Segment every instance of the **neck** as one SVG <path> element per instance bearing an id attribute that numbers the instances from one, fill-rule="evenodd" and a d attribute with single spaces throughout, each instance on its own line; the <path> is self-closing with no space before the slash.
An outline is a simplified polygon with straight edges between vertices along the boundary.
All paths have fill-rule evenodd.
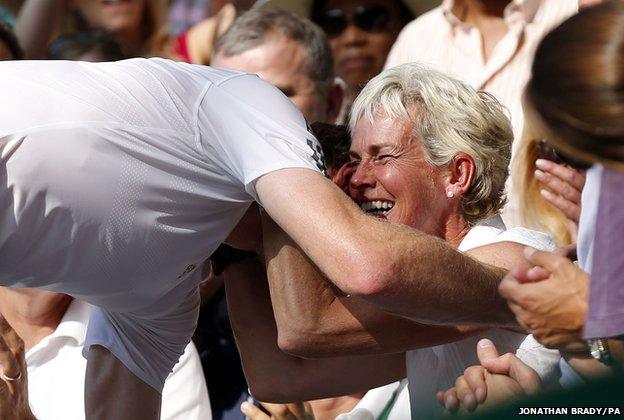
<path id="1" fill-rule="evenodd" d="M 458 15 L 462 16 L 462 20 L 466 22 L 475 24 L 485 19 L 499 18 L 497 19 L 504 18 L 504 11 L 505 9 L 511 1 L 509 0 L 464 0 L 462 3 L 463 11 Z"/>
<path id="2" fill-rule="evenodd" d="M 466 222 L 462 216 L 456 213 L 451 215 L 446 222 L 444 235 L 442 237 L 445 241 L 454 247 L 457 248 L 468 232 L 469 228 Z"/>
<path id="3" fill-rule="evenodd" d="M 144 40 L 142 28 L 140 27 L 125 30 L 120 32 L 117 34 L 123 41 L 127 47 L 131 55 L 139 55 L 145 53 L 144 48 Z"/>
<path id="4" fill-rule="evenodd" d="M 30 349 L 42 339 L 52 333 L 58 326 L 72 299 L 70 296 L 62 294 L 32 289 L 15 289 L 0 287 L 0 306 L 2 315 L 22 339 L 26 350 Z"/>

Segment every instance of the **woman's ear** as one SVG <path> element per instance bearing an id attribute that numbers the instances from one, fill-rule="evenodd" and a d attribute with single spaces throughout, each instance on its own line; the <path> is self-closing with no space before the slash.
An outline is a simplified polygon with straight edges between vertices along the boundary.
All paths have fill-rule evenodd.
<path id="1" fill-rule="evenodd" d="M 458 153 L 452 160 L 449 169 L 450 171 L 447 188 L 446 186 L 447 197 L 451 198 L 463 196 L 470 188 L 473 182 L 476 167 L 472 157 L 465 153 Z"/>

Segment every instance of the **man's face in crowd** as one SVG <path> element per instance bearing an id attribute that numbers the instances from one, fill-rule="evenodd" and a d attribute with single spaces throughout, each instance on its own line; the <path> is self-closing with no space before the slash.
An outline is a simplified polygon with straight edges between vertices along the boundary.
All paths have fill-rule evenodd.
<path id="1" fill-rule="evenodd" d="M 249 73 L 256 74 L 264 80 L 278 87 L 299 109 L 309 122 L 321 121 L 328 122 L 327 96 L 319 93 L 315 83 L 307 74 L 308 58 L 304 49 L 299 43 L 278 33 L 269 36 L 262 45 L 248 50 L 240 54 L 227 57 L 222 54 L 217 54 L 210 64 L 214 66 L 233 69 Z"/>
<path id="2" fill-rule="evenodd" d="M 370 214 L 418 229 L 426 233 L 441 236 L 445 227 L 440 225 L 445 213 L 449 211 L 445 188 L 446 171 L 432 165 L 427 161 L 425 152 L 418 139 L 414 136 L 413 123 L 405 121 L 398 121 L 380 114 L 372 122 L 365 118 L 360 119 L 355 128 L 350 151 L 350 164 L 353 172 L 350 174 L 349 191 L 351 198 Z"/>
<path id="3" fill-rule="evenodd" d="M 322 18 L 318 22 L 328 36 L 334 57 L 336 74 L 346 81 L 352 90 L 357 91 L 369 80 L 382 71 L 387 56 L 403 25 L 397 5 L 397 0 L 328 0 L 321 13 Z M 342 31 L 338 22 L 343 15 L 348 24 Z"/>

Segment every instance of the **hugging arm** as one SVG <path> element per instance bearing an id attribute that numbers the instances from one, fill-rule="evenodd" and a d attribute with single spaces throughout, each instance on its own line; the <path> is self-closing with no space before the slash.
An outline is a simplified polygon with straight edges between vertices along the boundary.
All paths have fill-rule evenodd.
<path id="1" fill-rule="evenodd" d="M 474 259 L 462 254 L 442 241 L 409 228 L 374 219 L 366 215 L 337 187 L 318 173 L 304 169 L 283 169 L 264 175 L 254 182 L 260 202 L 270 216 L 293 240 L 330 281 L 343 292 L 361 298 L 385 311 L 419 322 L 434 324 L 458 324 L 515 325 L 514 319 L 505 302 L 498 294 L 497 287 L 506 270 L 479 263 Z M 483 301 L 490 303 L 484 307 Z"/>

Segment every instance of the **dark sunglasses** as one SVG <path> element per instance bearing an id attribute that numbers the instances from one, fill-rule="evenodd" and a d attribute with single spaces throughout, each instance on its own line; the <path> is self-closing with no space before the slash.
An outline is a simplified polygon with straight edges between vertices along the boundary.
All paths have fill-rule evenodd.
<path id="1" fill-rule="evenodd" d="M 313 20 L 322 28 L 327 35 L 331 37 L 340 35 L 348 26 L 352 24 L 361 29 L 367 32 L 380 32 L 387 29 L 392 17 L 390 9 L 382 5 L 370 4 L 357 6 L 353 13 L 348 15 L 343 11 L 339 9 L 331 9 L 314 16 Z"/>
<path id="2" fill-rule="evenodd" d="M 549 160 L 556 163 L 561 164 L 567 165 L 575 169 L 581 170 L 588 169 L 591 165 L 584 162 L 567 156 L 548 144 L 547 139 L 541 139 L 537 145 L 537 157 L 540 159 L 544 159 Z"/>

